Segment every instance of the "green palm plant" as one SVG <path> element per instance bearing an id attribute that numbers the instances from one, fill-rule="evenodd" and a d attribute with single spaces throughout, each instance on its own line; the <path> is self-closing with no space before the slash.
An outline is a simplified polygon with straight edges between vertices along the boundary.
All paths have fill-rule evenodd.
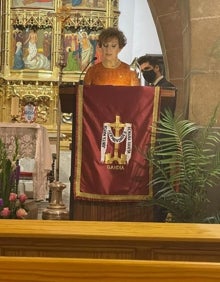
<path id="1" fill-rule="evenodd" d="M 150 148 L 146 155 L 146 159 L 153 168 L 154 173 L 152 183 L 153 187 L 160 187 L 151 200 L 146 203 L 149 205 L 157 205 L 164 208 L 171 216 L 171 222 L 203 222 L 207 214 L 207 209 L 209 204 L 208 193 L 208 189 L 215 186 L 220 177 L 220 153 L 218 147 L 220 143 L 220 133 L 215 131 L 214 127 L 216 119 L 216 115 L 218 107 L 216 107 L 213 115 L 206 127 L 202 127 L 188 120 L 184 120 L 180 117 L 174 117 L 170 111 L 166 110 L 156 125 L 157 140 L 155 146 Z"/>

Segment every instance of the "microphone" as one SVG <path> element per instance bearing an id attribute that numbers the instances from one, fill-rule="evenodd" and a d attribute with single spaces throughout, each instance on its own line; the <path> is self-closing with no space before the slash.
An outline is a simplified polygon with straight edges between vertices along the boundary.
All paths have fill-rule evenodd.
<path id="1" fill-rule="evenodd" d="M 137 67 L 138 69 L 139 67 L 140 66 L 138 62 L 138 58 L 136 57 L 135 57 L 130 65 L 130 70 L 135 71 L 136 71 Z"/>
<path id="2" fill-rule="evenodd" d="M 136 57 L 135 57 L 130 65 L 130 70 L 132 71 L 136 71 L 134 72 L 138 73 L 138 77 L 140 80 L 141 76 L 141 70 L 140 66 L 138 62 L 138 58 Z"/>
<path id="3" fill-rule="evenodd" d="M 97 60 L 97 57 L 93 57 L 82 71 L 80 74 L 79 79 L 79 84 L 82 85 L 83 85 L 83 80 L 81 78 L 82 74 L 86 71 L 90 64 L 96 60 Z"/>

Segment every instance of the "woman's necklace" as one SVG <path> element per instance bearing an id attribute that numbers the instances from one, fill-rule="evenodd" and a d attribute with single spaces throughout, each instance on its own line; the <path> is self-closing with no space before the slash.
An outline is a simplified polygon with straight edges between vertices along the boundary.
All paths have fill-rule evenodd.
<path id="1" fill-rule="evenodd" d="M 121 63 L 121 62 L 119 59 L 114 63 L 109 62 L 107 63 L 103 61 L 102 63 L 104 67 L 109 68 L 117 68 Z"/>

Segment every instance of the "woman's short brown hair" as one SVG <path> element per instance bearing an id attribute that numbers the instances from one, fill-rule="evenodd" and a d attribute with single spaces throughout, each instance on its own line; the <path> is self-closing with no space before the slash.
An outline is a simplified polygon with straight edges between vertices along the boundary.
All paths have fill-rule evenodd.
<path id="1" fill-rule="evenodd" d="M 100 34 L 99 37 L 98 42 L 98 46 L 101 47 L 102 47 L 102 45 L 108 41 L 113 38 L 117 38 L 119 43 L 119 48 L 121 49 L 127 44 L 127 40 L 123 32 L 118 29 L 113 27 L 108 27 L 110 28 L 103 29 Z"/>

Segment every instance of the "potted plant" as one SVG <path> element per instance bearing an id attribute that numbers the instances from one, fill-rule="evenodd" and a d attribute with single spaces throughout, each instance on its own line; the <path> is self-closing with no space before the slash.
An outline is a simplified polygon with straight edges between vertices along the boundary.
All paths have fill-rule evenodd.
<path id="1" fill-rule="evenodd" d="M 155 146 L 151 147 L 145 156 L 151 166 L 153 166 L 153 179 L 151 184 L 155 187 L 159 187 L 159 189 L 154 195 L 152 199 L 147 202 L 147 205 L 156 205 L 161 207 L 167 211 L 167 220 L 173 222 L 204 222 L 207 215 L 207 209 L 209 205 L 208 190 L 214 187 L 219 180 L 220 176 L 220 153 L 219 149 L 220 139 L 220 133 L 213 129 L 216 121 L 216 115 L 218 107 L 217 106 L 208 124 L 204 128 L 188 120 L 181 119 L 181 117 L 174 117 L 170 111 L 166 110 L 156 125 L 156 133 L 157 137 Z M 217 218 L 211 221 L 216 222 Z"/>

